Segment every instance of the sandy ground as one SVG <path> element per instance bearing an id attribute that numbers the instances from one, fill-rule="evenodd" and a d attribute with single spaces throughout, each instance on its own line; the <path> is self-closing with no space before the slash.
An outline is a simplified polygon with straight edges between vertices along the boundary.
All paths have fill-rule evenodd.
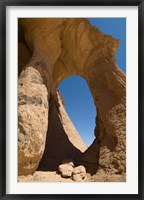
<path id="1" fill-rule="evenodd" d="M 41 171 L 36 171 L 33 175 L 21 176 L 18 177 L 18 182 L 74 182 L 72 179 L 68 178 L 62 178 L 61 175 L 54 171 L 50 172 L 52 171 L 45 171 L 47 172 Z"/>
<path id="2" fill-rule="evenodd" d="M 18 182 L 76 182 L 74 181 L 70 178 L 62 178 L 60 174 L 59 174 L 55 171 L 36 171 L 33 175 L 21 176 L 18 177 Z M 85 182 L 89 182 L 90 178 L 89 174 L 87 174 L 87 178 Z"/>
<path id="3" fill-rule="evenodd" d="M 33 175 L 21 176 L 18 177 L 18 182 L 76 182 L 69 178 L 62 178 L 60 174 L 59 174 L 55 171 L 36 171 Z M 85 181 L 83 182 L 124 182 L 126 181 L 125 176 L 126 175 L 120 176 L 122 175 L 114 175 L 106 176 L 103 174 L 101 174 L 93 175 L 91 178 L 90 174 L 86 174 L 87 177 Z"/>

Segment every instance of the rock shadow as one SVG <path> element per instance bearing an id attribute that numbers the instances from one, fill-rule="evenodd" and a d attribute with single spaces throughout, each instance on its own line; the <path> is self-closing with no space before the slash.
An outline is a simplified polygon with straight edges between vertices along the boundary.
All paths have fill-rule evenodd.
<path id="1" fill-rule="evenodd" d="M 49 119 L 48 125 L 48 129 L 47 134 L 45 148 L 44 153 L 38 168 L 37 170 L 46 171 L 57 171 L 58 167 L 62 160 L 69 158 L 76 160 L 81 157 L 82 153 L 79 149 L 74 146 L 69 139 L 63 127 L 62 122 L 60 116 L 58 102 L 57 98 L 52 95 L 51 96 L 49 107 L 49 115 L 48 119 Z"/>

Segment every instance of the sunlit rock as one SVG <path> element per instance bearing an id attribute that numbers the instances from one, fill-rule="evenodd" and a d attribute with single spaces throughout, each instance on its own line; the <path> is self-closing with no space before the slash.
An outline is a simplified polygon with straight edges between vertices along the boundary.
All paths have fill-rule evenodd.
<path id="1" fill-rule="evenodd" d="M 19 163 L 19 174 L 33 174 L 37 168 L 47 170 L 56 170 L 61 160 L 68 158 L 72 158 L 86 167 L 87 171 L 93 174 L 99 173 L 99 169 L 103 169 L 103 178 L 108 181 L 109 174 L 113 174 L 113 180 L 117 177 L 121 180 L 120 176 L 124 177 L 126 170 L 126 76 L 116 64 L 115 56 L 118 46 L 118 40 L 102 33 L 95 27 L 89 24 L 88 20 L 77 18 L 78 19 L 66 18 L 53 19 L 41 18 L 20 18 L 19 22 L 21 29 L 19 36 L 21 44 L 19 46 L 19 93 L 18 97 L 19 101 L 19 147 L 19 155 L 18 159 Z M 95 134 L 96 138 L 92 144 L 88 149 L 80 137 L 68 116 L 65 110 L 64 103 L 60 94 L 57 90 L 57 88 L 61 81 L 71 75 L 78 75 L 84 78 L 87 82 L 94 100 L 97 110 L 96 125 Z"/>

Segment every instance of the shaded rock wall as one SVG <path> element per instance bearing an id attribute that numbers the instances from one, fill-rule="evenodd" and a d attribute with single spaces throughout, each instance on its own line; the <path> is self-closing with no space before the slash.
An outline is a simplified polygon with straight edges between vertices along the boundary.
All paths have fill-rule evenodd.
<path id="1" fill-rule="evenodd" d="M 49 95 L 47 102 L 49 106 L 49 118 L 44 119 L 48 121 L 49 127 L 45 126 L 43 132 L 47 132 L 47 141 L 44 136 L 42 140 L 46 140 L 45 153 L 41 152 L 37 165 L 39 164 L 42 154 L 43 156 L 40 167 L 47 169 L 51 168 L 55 168 L 61 158 L 73 155 L 79 162 L 83 162 L 87 169 L 89 171 L 94 174 L 98 169 L 102 169 L 104 173 L 125 174 L 126 168 L 126 78 L 124 73 L 118 67 L 115 60 L 115 54 L 118 47 L 118 40 L 115 39 L 100 32 L 97 28 L 90 25 L 86 19 L 74 19 L 66 18 L 50 19 L 27 18 L 18 20 L 21 27 L 20 35 L 24 35 L 22 42 L 26 48 L 22 50 L 19 47 L 19 58 L 25 60 L 31 55 L 30 59 L 22 66 L 24 62 L 20 62 L 19 72 L 23 69 L 27 70 L 31 66 L 37 71 L 38 71 L 41 77 Z M 95 131 L 96 139 L 88 149 L 84 152 L 86 148 L 69 119 L 62 104 L 62 100 L 57 92 L 57 87 L 61 81 L 71 75 L 80 75 L 86 80 L 92 94 L 97 110 L 96 128 Z M 23 164 L 19 166 L 20 173 L 26 174 L 30 172 L 20 170 Z M 22 51 L 28 52 L 22 58 Z M 25 160 L 25 165 L 28 165 L 27 159 L 23 158 Z M 30 134 L 28 129 L 25 135 Z M 30 173 L 34 172 L 35 169 L 31 169 Z M 27 112 L 26 108 L 23 112 Z"/>
<path id="2" fill-rule="evenodd" d="M 50 108 L 49 113 L 49 121 L 48 119 L 49 126 L 47 134 L 46 144 L 45 148 L 45 152 L 41 161 L 39 168 L 39 170 L 50 170 L 50 171 L 54 170 L 56 171 L 61 161 L 67 158 L 80 158 L 82 154 L 87 148 L 86 146 L 80 137 L 71 121 L 68 116 L 65 110 L 65 108 L 59 92 L 56 92 L 56 94 L 51 95 L 51 99 L 49 105 Z"/>

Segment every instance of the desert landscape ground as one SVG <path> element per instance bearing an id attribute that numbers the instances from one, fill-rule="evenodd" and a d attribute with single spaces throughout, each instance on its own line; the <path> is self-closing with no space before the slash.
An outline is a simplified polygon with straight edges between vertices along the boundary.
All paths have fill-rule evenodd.
<path id="1" fill-rule="evenodd" d="M 87 19 L 79 18 L 19 18 L 18 23 L 18 119 L 18 181 L 21 182 L 126 182 L 126 75 L 118 66 L 116 62 L 115 55 L 118 48 L 119 41 L 111 36 L 104 34 L 100 30 L 89 23 Z M 79 75 L 85 79 L 92 95 L 97 110 L 95 134 L 95 138 L 91 145 L 87 148 L 73 124 L 66 111 L 64 101 L 61 94 L 57 88 L 62 81 L 71 75 Z"/>

